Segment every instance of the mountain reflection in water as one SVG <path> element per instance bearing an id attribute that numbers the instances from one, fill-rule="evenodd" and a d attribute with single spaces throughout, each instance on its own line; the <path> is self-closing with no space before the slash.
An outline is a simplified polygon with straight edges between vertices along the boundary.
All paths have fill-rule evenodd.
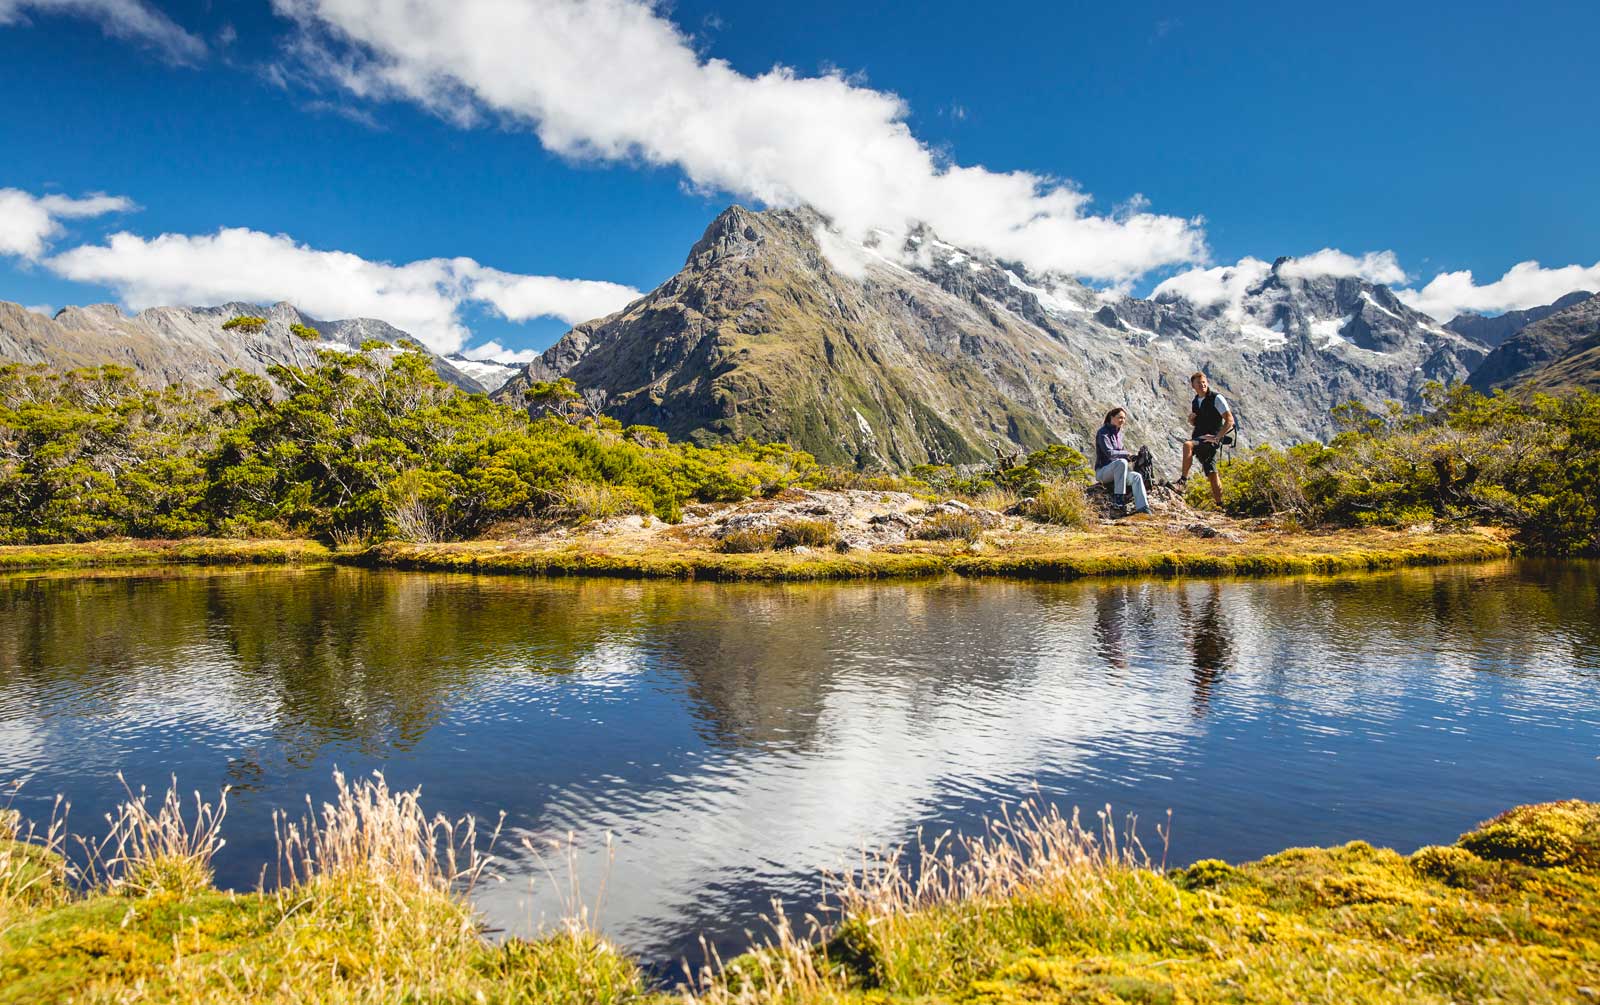
<path id="1" fill-rule="evenodd" d="M 269 813 L 327 795 L 334 766 L 353 774 L 381 768 L 395 786 L 422 785 L 426 806 L 450 814 L 507 815 L 502 884 L 481 888 L 478 900 L 496 926 L 525 933 L 560 909 L 533 848 L 574 835 L 574 867 L 591 894 L 607 878 L 603 925 L 635 951 L 662 962 L 693 951 L 700 931 L 737 944 L 776 893 L 797 909 L 815 900 L 821 868 L 846 864 L 860 848 L 980 824 L 985 814 L 1034 791 L 1060 804 L 1138 812 L 1149 824 L 1174 810 L 1173 860 L 1253 857 L 1291 845 L 1364 838 L 1405 848 L 1445 839 L 1509 804 L 1570 796 L 1600 798 L 1594 737 L 1600 721 L 1600 575 L 1593 564 L 1524 562 L 1346 578 L 1245 581 L 1128 581 L 1050 585 L 965 581 L 789 586 L 564 581 L 321 570 L 0 577 L 0 780 L 29 778 L 17 807 L 41 815 L 56 791 L 70 796 L 77 829 L 91 831 L 121 792 L 115 772 L 159 790 L 173 772 L 187 790 L 234 786 L 218 880 L 248 888 L 274 856 Z M 615 861 L 607 865 L 605 832 L 615 834 Z"/>

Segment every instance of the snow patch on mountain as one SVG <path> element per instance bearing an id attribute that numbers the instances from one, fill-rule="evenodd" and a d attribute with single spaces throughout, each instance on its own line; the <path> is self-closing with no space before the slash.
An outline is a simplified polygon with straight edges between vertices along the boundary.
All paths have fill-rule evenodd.
<path id="1" fill-rule="evenodd" d="M 492 360 L 472 360 L 458 353 L 446 357 L 455 368 L 482 385 L 485 391 L 494 391 L 522 369 L 519 365 Z"/>

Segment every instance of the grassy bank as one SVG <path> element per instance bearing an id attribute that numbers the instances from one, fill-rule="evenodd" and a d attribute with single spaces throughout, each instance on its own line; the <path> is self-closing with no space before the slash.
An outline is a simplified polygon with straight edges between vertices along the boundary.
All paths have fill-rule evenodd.
<path id="1" fill-rule="evenodd" d="M 926 577 L 950 574 L 1064 581 L 1089 576 L 1159 575 L 1216 576 L 1335 573 L 1490 560 L 1507 557 L 1512 551 L 1500 538 L 1478 533 L 1416 534 L 1380 529 L 1311 533 L 1253 534 L 1238 542 L 1170 534 L 1156 528 L 1132 526 L 1085 532 L 1067 532 L 974 549 L 960 542 L 915 542 L 875 551 L 771 551 L 748 554 L 722 553 L 694 544 L 659 538 L 644 546 L 594 537 L 566 544 L 481 541 L 432 544 L 389 542 L 360 551 L 336 552 L 315 541 L 199 539 L 172 541 L 108 541 L 74 544 L 0 547 L 0 571 L 174 565 L 305 565 L 334 561 L 380 568 L 535 575 L 777 582 Z"/>
<path id="2" fill-rule="evenodd" d="M 1586 1001 L 1600 979 L 1600 805 L 1572 802 L 1517 809 L 1446 845 L 1404 855 L 1358 842 L 1327 849 L 1294 849 L 1237 867 L 1213 860 L 1165 873 L 1105 817 L 1087 830 L 1074 818 L 1025 807 L 982 835 L 924 853 L 914 873 L 894 854 L 833 883 L 837 924 L 805 936 L 782 924 L 772 939 L 671 997 L 647 989 L 636 966 L 604 939 L 576 924 L 539 941 L 486 942 L 464 894 L 490 868 L 471 826 L 427 817 L 413 793 L 391 793 L 379 780 L 346 785 L 320 815 L 280 829 L 281 887 L 269 893 L 221 894 L 208 885 L 221 809 L 169 800 L 151 810 L 133 799 L 116 814 L 87 891 L 70 892 L 60 833 L 0 843 L 0 1002 L 470 1002 L 615 1003 L 856 1002 L 1121 1003 L 1238 1002 L 1421 1003 Z"/>
<path id="3" fill-rule="evenodd" d="M 646 547 L 625 547 L 600 539 L 553 547 L 512 542 L 471 542 L 428 545 L 390 542 L 344 559 L 373 566 L 415 570 L 751 581 L 839 580 L 943 575 L 947 574 L 1057 580 L 1113 575 L 1212 576 L 1333 573 L 1488 560 L 1507 557 L 1511 549 L 1499 538 L 1477 533 L 1417 534 L 1378 529 L 1321 533 L 1257 534 L 1238 541 L 1177 535 L 1136 526 L 1091 532 L 1068 532 L 975 550 L 961 543 L 917 542 L 877 551 L 729 554 L 659 539 Z"/>
<path id="4" fill-rule="evenodd" d="M 178 540 L 112 540 L 73 544 L 0 546 L 0 571 L 61 568 L 172 565 L 261 565 L 308 564 L 330 561 L 333 552 L 318 542 L 309 540 L 247 540 L 193 538 Z"/>

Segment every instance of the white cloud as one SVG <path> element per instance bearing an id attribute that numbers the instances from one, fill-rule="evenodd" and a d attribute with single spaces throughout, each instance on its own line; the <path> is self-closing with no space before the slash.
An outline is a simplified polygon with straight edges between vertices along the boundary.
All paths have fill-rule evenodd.
<path id="1" fill-rule="evenodd" d="M 96 194 L 77 199 L 59 195 L 36 196 L 18 189 L 0 188 L 0 254 L 36 259 L 45 253 L 49 240 L 62 232 L 61 220 L 91 217 L 134 209 L 134 204 L 125 197 Z"/>
<path id="2" fill-rule="evenodd" d="M 499 314 L 509 320 L 519 322 L 542 316 L 554 316 L 571 325 L 613 313 L 640 295 L 639 291 L 623 285 L 607 282 L 509 274 L 492 268 L 480 267 L 471 276 L 471 298 L 488 303 Z"/>
<path id="3" fill-rule="evenodd" d="M 946 240 L 1026 263 L 1032 270 L 1055 270 L 1107 281 L 1125 280 L 1164 265 L 1204 260 L 1205 244 L 1199 221 L 1147 212 L 1138 199 L 1109 215 L 1090 212 L 1091 197 L 1074 187 L 1037 174 L 948 164 L 909 131 L 904 103 L 895 95 L 858 85 L 837 72 L 809 78 L 783 66 L 749 77 L 719 59 L 703 60 L 678 28 L 640 0 L 542 0 L 522 4 L 496 0 L 273 0 L 276 10 L 300 22 L 299 56 L 358 97 L 410 99 L 462 125 L 490 118 L 531 127 L 547 149 L 575 158 L 677 165 L 702 190 L 729 192 L 773 206 L 813 205 L 857 242 L 877 226 L 902 234 L 912 222 L 927 222 Z"/>
<path id="4" fill-rule="evenodd" d="M 527 363 L 539 357 L 540 351 L 531 349 L 512 350 L 502 346 L 498 341 L 492 340 L 473 347 L 462 349 L 461 354 L 471 360 L 485 360 L 503 363 Z"/>
<path id="5" fill-rule="evenodd" d="M 1152 298 L 1179 297 L 1201 307 L 1227 303 L 1230 315 L 1236 318 L 1247 290 L 1262 281 L 1272 269 L 1267 262 L 1247 256 L 1234 265 L 1192 269 L 1169 278 L 1156 286 L 1152 293 Z"/>
<path id="6" fill-rule="evenodd" d="M 25 309 L 31 312 L 42 315 L 48 318 L 53 317 L 56 311 L 54 306 L 46 304 L 27 305 Z"/>
<path id="7" fill-rule="evenodd" d="M 1325 248 L 1310 255 L 1292 258 L 1280 267 L 1280 275 L 1289 278 L 1312 278 L 1324 276 L 1358 278 L 1377 284 L 1392 285 L 1406 281 L 1407 277 L 1392 251 L 1370 252 L 1358 258 L 1335 249 Z"/>
<path id="8" fill-rule="evenodd" d="M 1475 283 L 1473 273 L 1467 270 L 1439 274 L 1420 290 L 1398 290 L 1396 295 L 1406 304 L 1441 321 L 1447 321 L 1464 312 L 1494 314 L 1548 304 L 1573 291 L 1600 291 L 1600 262 L 1588 267 L 1576 265 L 1546 269 L 1536 261 L 1525 261 L 1515 265 L 1497 280 L 1481 285 Z"/>
<path id="9" fill-rule="evenodd" d="M 374 317 L 410 332 L 440 353 L 456 351 L 470 334 L 459 318 L 460 307 L 471 301 L 483 301 L 514 321 L 549 315 L 571 323 L 612 312 L 639 294 L 632 288 L 610 283 L 510 274 L 484 267 L 470 258 L 433 258 L 399 265 L 371 261 L 350 253 L 313 249 L 290 238 L 242 228 L 226 228 L 207 235 L 166 234 L 149 239 L 125 232 L 112 235 L 104 244 L 78 247 L 45 260 L 46 267 L 67 279 L 108 285 L 132 309 L 174 304 L 215 304 L 228 301 L 267 302 L 286 300 L 321 318 Z"/>
<path id="10" fill-rule="evenodd" d="M 1248 290 L 1264 280 L 1273 267 L 1261 259 L 1246 257 L 1232 265 L 1191 269 L 1171 277 L 1156 286 L 1152 293 L 1153 298 L 1180 297 L 1198 306 L 1227 305 L 1227 315 L 1236 322 L 1243 318 L 1242 305 Z M 1289 279 L 1308 279 L 1326 276 L 1360 278 L 1373 283 L 1390 284 L 1404 281 L 1406 275 L 1392 251 L 1370 252 L 1358 257 L 1329 247 L 1310 254 L 1287 259 L 1278 268 L 1279 276 Z"/>
<path id="11" fill-rule="evenodd" d="M 139 40 L 152 44 L 174 61 L 191 62 L 205 56 L 206 46 L 200 39 L 186 31 L 165 14 L 141 0 L 0 0 L 0 25 L 22 23 L 27 13 L 72 15 L 98 21 L 103 32 L 110 37 Z"/>

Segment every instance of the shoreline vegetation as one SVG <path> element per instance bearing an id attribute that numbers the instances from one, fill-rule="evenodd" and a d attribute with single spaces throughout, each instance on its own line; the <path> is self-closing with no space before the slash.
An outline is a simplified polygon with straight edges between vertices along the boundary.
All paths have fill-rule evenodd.
<path id="1" fill-rule="evenodd" d="M 605 541 L 563 546 L 488 541 L 442 544 L 384 543 L 347 560 L 370 567 L 422 571 L 766 582 L 830 581 L 947 576 L 1051 580 L 1120 576 L 1257 576 L 1340 573 L 1493 560 L 1509 557 L 1513 550 L 1503 541 L 1486 534 L 1411 535 L 1392 532 L 1349 532 L 1329 535 L 1298 535 L 1215 543 L 1156 533 L 1137 539 L 1110 540 L 1088 533 L 1065 535 L 1023 547 L 976 550 L 957 544 L 840 553 L 779 551 L 751 554 L 725 554 L 699 547 L 607 547 Z"/>
<path id="2" fill-rule="evenodd" d="M 1214 1002 L 1521 1003 L 1593 1000 L 1600 973 L 1600 804 L 1571 801 L 1516 808 L 1445 844 L 1403 854 L 1358 841 L 1329 848 L 1295 848 L 1241 865 L 1207 860 L 1171 870 L 1107 810 L 1088 821 L 1028 802 L 1000 814 L 985 832 L 928 847 L 864 855 L 859 871 L 829 877 L 825 924 L 798 929 L 775 907 L 773 933 L 737 958 L 711 961 L 678 989 L 651 988 L 638 965 L 589 925 L 579 904 L 566 923 L 532 940 L 489 941 L 470 903 L 472 887 L 494 874 L 493 835 L 480 835 L 474 822 L 427 815 L 416 792 L 392 792 L 380 776 L 350 782 L 337 774 L 335 798 L 299 820 L 279 815 L 276 882 L 256 892 L 223 892 L 211 884 L 227 803 L 132 794 L 111 814 L 106 835 L 70 844 L 61 818 L 38 829 L 0 810 L 0 1003 L 47 1002 L 538 1002 L 553 1005 L 690 1005 L 973 1002 L 1006 1005 L 1045 1001 L 1099 1005 Z"/>
<path id="3" fill-rule="evenodd" d="M 595 414 L 569 379 L 533 384 L 520 408 L 445 385 L 420 351 L 380 352 L 375 344 L 356 352 L 320 350 L 313 366 L 272 366 L 271 380 L 235 371 L 215 390 L 146 387 L 126 368 L 107 366 L 56 373 L 42 367 L 0 366 L 0 571 L 103 566 L 344 563 L 397 569 L 753 581 L 837 580 L 949 575 L 1052 579 L 1107 575 L 1213 576 L 1330 573 L 1539 555 L 1600 555 L 1600 393 L 1524 397 L 1431 386 L 1426 414 L 1380 413 L 1351 402 L 1333 410 L 1341 431 L 1331 442 L 1257 447 L 1224 460 L 1222 510 L 1212 510 L 1201 478 L 1183 494 L 1158 484 L 1150 492 L 1155 516 L 1121 519 L 1078 451 L 1057 443 L 969 465 L 923 464 L 897 475 L 828 468 L 785 444 L 671 442 L 661 431 Z"/>
<path id="4" fill-rule="evenodd" d="M 1209 577 L 1328 574 L 1490 561 L 1511 557 L 1516 550 L 1500 536 L 1489 532 L 1417 533 L 1379 529 L 1321 533 L 1238 534 L 1240 541 L 1196 539 L 1142 528 L 1114 536 L 1080 533 L 1056 535 L 1013 549 L 974 550 L 965 544 L 922 542 L 892 550 L 837 552 L 794 551 L 730 554 L 691 544 L 645 546 L 599 534 L 578 542 L 482 541 L 435 543 L 388 542 L 361 549 L 333 549 L 313 540 L 245 540 L 203 539 L 168 541 L 115 540 L 73 544 L 0 546 L 0 572 L 177 566 L 312 567 L 331 564 L 410 571 L 746 582 L 838 581 L 956 576 L 1052 581 L 1114 576 Z"/>
<path id="5" fill-rule="evenodd" d="M 124 539 L 58 544 L 0 546 L 0 572 L 56 569 L 199 565 L 226 566 L 292 566 L 324 564 L 333 560 L 334 552 L 319 542 L 307 539 L 270 540 L 195 538 L 175 540 L 146 540 Z"/>

